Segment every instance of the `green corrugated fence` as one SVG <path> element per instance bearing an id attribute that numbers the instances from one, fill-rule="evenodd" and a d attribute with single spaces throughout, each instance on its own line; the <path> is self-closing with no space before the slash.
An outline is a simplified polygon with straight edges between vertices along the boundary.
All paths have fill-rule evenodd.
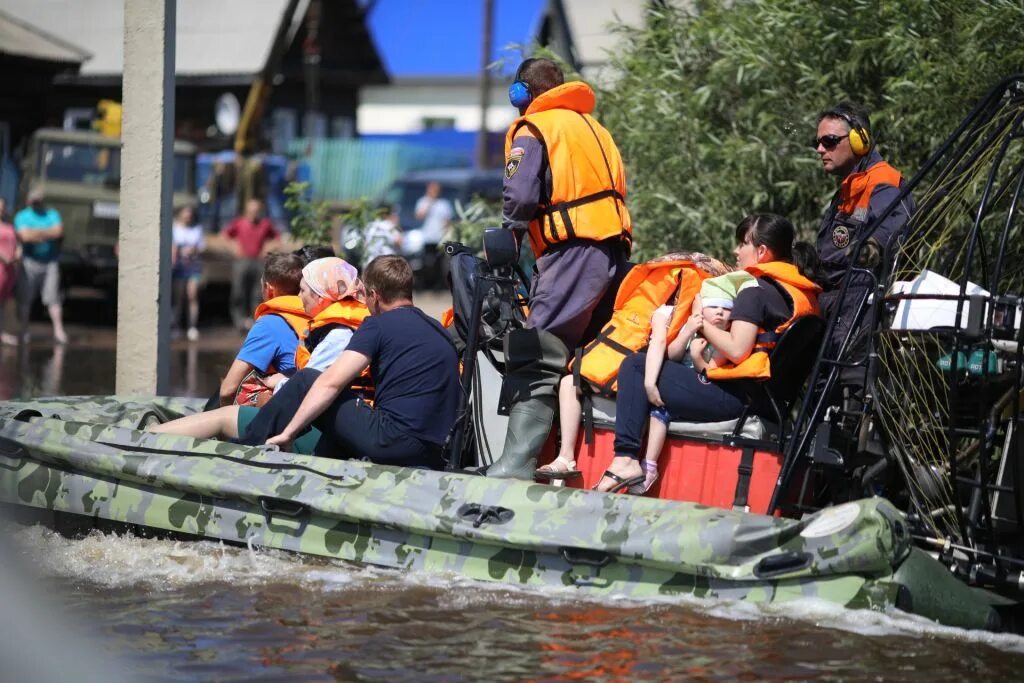
<path id="1" fill-rule="evenodd" d="M 470 152 L 415 145 L 404 142 L 350 139 L 323 139 L 314 141 L 309 159 L 313 194 L 316 200 L 340 201 L 379 196 L 395 179 L 408 172 L 422 169 L 467 166 L 471 163 Z M 291 142 L 289 152 L 294 156 L 305 155 L 308 143 L 302 139 Z"/>

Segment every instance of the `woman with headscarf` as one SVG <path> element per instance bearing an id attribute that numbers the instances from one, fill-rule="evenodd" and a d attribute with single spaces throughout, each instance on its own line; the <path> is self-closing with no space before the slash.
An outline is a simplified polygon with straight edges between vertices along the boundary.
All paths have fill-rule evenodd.
<path id="1" fill-rule="evenodd" d="M 355 267 L 340 258 L 328 257 L 312 261 L 303 268 L 299 294 L 305 313 L 312 319 L 296 350 L 295 368 L 300 369 L 307 367 L 323 370 L 330 366 L 346 348 L 355 330 L 369 313 L 365 303 L 365 290 Z M 202 438 L 236 438 L 255 417 L 259 409 L 254 406 L 234 405 L 192 415 L 152 427 L 150 431 Z M 315 429 L 295 443 L 296 452 L 311 452 L 320 436 Z M 276 392 L 288 379 L 282 374 L 275 374 L 262 381 Z"/>

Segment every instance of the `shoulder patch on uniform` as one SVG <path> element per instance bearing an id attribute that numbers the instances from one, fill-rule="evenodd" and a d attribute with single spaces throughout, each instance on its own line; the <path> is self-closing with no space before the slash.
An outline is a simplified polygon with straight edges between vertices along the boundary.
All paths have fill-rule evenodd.
<path id="1" fill-rule="evenodd" d="M 522 156 L 510 156 L 505 165 L 505 178 L 510 179 L 515 175 L 518 170 Z"/>
<path id="2" fill-rule="evenodd" d="M 847 226 L 840 224 L 834 227 L 832 234 L 832 241 L 834 246 L 838 249 L 844 249 L 849 246 L 851 239 L 850 231 Z"/>
<path id="3" fill-rule="evenodd" d="M 521 147 L 513 147 L 509 153 L 509 158 L 517 157 L 521 157 L 525 155 L 525 149 Z"/>

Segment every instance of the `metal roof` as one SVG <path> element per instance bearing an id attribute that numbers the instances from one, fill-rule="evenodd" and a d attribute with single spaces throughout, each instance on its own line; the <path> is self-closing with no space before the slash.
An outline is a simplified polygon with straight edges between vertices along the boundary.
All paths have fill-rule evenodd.
<path id="1" fill-rule="evenodd" d="M 576 55 L 584 72 L 607 64 L 609 52 L 619 46 L 620 36 L 608 29 L 613 24 L 623 23 L 632 26 L 638 26 L 643 24 L 646 3 L 641 0 L 561 0 L 572 37 Z"/>
<path id="2" fill-rule="evenodd" d="M 89 58 L 90 54 L 84 50 L 47 33 L 36 26 L 18 19 L 0 11 L 0 53 L 55 62 L 78 64 Z"/>
<path id="3" fill-rule="evenodd" d="M 257 73 L 265 63 L 275 32 L 283 17 L 288 0 L 177 0 L 176 74 L 182 76 L 249 75 Z M 123 0 L 0 0 L 0 10 L 20 21 L 33 25 L 59 39 L 78 46 L 93 56 L 81 66 L 81 77 L 120 76 L 123 70 Z"/>

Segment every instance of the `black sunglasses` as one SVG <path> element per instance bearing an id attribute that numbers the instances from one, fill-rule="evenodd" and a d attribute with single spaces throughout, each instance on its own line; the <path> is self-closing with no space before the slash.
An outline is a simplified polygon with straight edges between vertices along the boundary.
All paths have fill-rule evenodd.
<path id="1" fill-rule="evenodd" d="M 825 135 L 814 139 L 812 142 L 812 146 L 815 150 L 820 144 L 827 152 L 832 150 L 843 140 L 848 136 L 831 135 Z"/>

